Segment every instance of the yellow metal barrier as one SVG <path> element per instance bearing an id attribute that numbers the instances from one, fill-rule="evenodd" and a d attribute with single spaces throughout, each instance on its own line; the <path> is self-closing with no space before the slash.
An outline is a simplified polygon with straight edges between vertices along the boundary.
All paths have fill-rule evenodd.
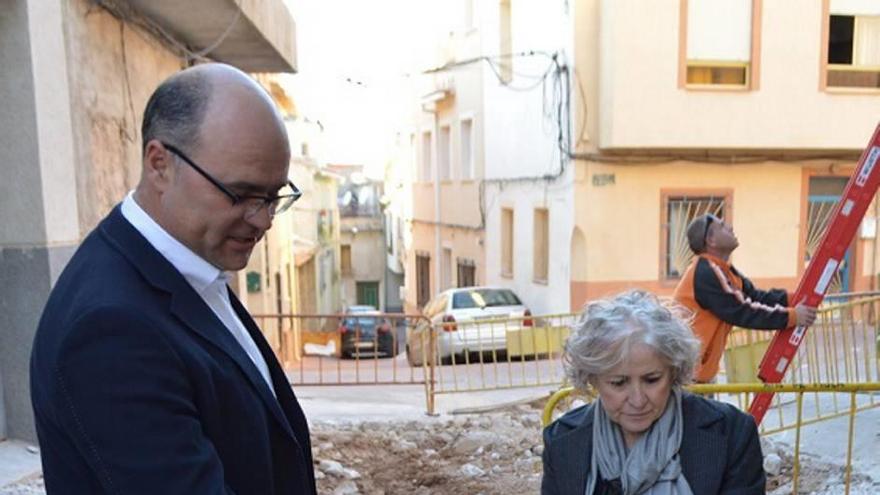
<path id="1" fill-rule="evenodd" d="M 428 414 L 434 414 L 436 395 L 541 386 L 556 387 L 563 381 L 562 352 L 571 327 L 578 315 L 571 313 L 554 315 L 475 319 L 464 322 L 446 322 L 415 328 L 406 339 L 414 357 L 410 363 L 427 366 L 426 394 L 428 398 Z"/>
<path id="2" fill-rule="evenodd" d="M 388 331 L 384 335 L 372 333 L 365 342 L 366 327 L 353 326 L 346 335 L 359 342 L 353 352 L 343 353 L 342 327 L 347 315 L 257 315 L 256 320 L 296 385 L 397 384 L 424 384 L 428 413 L 434 413 L 436 397 L 445 394 L 529 387 L 557 387 L 565 381 L 561 356 L 571 328 L 579 316 L 578 312 L 552 315 L 477 319 L 470 321 L 433 324 L 422 315 L 370 315 L 387 322 Z M 820 310 L 817 322 L 809 331 L 790 369 L 786 383 L 813 383 L 822 382 L 855 383 L 880 381 L 878 319 L 880 296 L 846 295 L 853 300 L 840 304 L 827 304 Z M 772 332 L 734 330 L 730 338 L 725 363 L 726 375 L 720 379 L 729 383 L 754 382 L 756 370 Z M 776 428 L 783 428 L 794 420 L 790 417 L 796 397 L 790 394 L 776 394 Z M 816 395 L 802 397 L 803 408 L 816 411 L 807 418 L 825 418 L 825 399 Z M 845 414 L 845 405 L 832 393 L 830 410 L 837 415 Z M 740 406 L 749 399 L 738 394 Z M 318 349 L 317 353 L 308 354 L 307 349 Z"/>
<path id="3" fill-rule="evenodd" d="M 880 362 L 878 358 L 878 348 L 880 341 L 878 334 L 878 316 L 880 312 L 880 297 L 874 296 L 839 303 L 824 304 L 819 310 L 816 322 L 808 331 L 787 374 L 785 383 L 860 383 L 880 381 Z M 758 381 L 755 373 L 774 332 L 735 329 L 731 334 L 725 354 L 725 373 L 727 383 L 745 383 Z"/>
<path id="4" fill-rule="evenodd" d="M 855 430 L 855 418 L 857 412 L 880 406 L 880 401 L 875 401 L 875 396 L 880 390 L 880 382 L 863 383 L 795 384 L 768 384 L 758 383 L 736 384 L 699 384 L 686 387 L 691 392 L 703 395 L 714 394 L 722 399 L 732 396 L 750 399 L 751 395 L 763 392 L 774 392 L 778 396 L 784 394 L 795 394 L 794 419 L 793 424 L 784 424 L 774 428 L 767 428 L 763 423 L 760 428 L 761 435 L 767 435 L 791 429 L 795 429 L 794 462 L 792 475 L 793 493 L 798 493 L 800 462 L 801 428 L 806 425 L 846 415 L 849 417 L 847 451 L 844 476 L 846 495 L 850 491 L 852 468 L 852 454 Z M 805 394 L 829 394 L 835 396 L 840 393 L 850 394 L 849 406 L 846 411 L 841 412 L 836 409 L 836 400 L 833 404 L 835 409 L 808 419 L 804 419 L 804 402 Z M 558 405 L 576 393 L 572 387 L 566 387 L 555 392 L 549 399 L 542 413 L 542 424 L 544 428 L 552 422 Z M 738 404 L 742 410 L 749 404 L 750 400 Z M 782 407 L 777 400 L 776 408 Z M 825 406 L 832 403 L 825 400 Z M 592 398 L 587 394 L 586 399 Z"/>
<path id="5" fill-rule="evenodd" d="M 564 374 L 561 359 L 565 341 L 580 314 L 568 313 L 555 315 L 477 320 L 465 323 L 448 322 L 425 328 L 410 345 L 430 351 L 423 353 L 428 368 L 425 372 L 429 414 L 433 413 L 436 395 L 525 387 L 558 386 L 564 381 Z M 878 315 L 880 311 L 880 296 L 862 297 L 847 295 L 855 299 L 842 303 L 829 303 L 820 308 L 816 324 L 809 330 L 790 368 L 785 383 L 853 383 L 880 382 L 880 362 L 878 358 Z M 729 383 L 746 383 L 757 382 L 756 372 L 773 332 L 735 329 L 729 340 L 725 360 L 725 375 L 720 379 Z M 796 397 L 790 394 L 778 394 L 776 398 L 776 429 L 784 429 L 795 420 L 788 417 L 787 406 L 794 404 Z M 825 418 L 823 398 L 816 395 L 803 399 L 803 406 L 816 411 L 808 417 Z M 842 415 L 845 405 L 832 393 L 830 410 L 836 415 Z M 740 404 L 748 397 L 738 397 Z"/>
<path id="6" fill-rule="evenodd" d="M 428 380 L 424 366 L 409 366 L 404 358 L 405 348 L 405 334 L 409 329 L 428 321 L 421 315 L 390 314 L 376 312 L 352 314 L 284 314 L 254 315 L 255 320 L 285 369 L 292 384 L 299 386 L 312 385 L 360 385 L 424 384 Z"/>

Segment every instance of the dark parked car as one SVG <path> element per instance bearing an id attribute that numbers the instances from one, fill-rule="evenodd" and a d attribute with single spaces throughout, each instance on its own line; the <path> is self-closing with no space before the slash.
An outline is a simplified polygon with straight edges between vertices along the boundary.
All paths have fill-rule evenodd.
<path id="1" fill-rule="evenodd" d="M 391 326 L 386 319 L 380 316 L 381 313 L 372 306 L 359 305 L 349 307 L 341 321 L 339 329 L 341 344 L 341 357 L 346 358 L 368 358 L 381 356 L 394 357 L 397 353 L 396 344 Z"/>

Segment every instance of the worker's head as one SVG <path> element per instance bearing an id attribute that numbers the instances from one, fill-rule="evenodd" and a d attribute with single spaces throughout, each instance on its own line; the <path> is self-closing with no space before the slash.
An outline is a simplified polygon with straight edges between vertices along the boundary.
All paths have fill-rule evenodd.
<path id="1" fill-rule="evenodd" d="M 687 229 L 686 235 L 691 250 L 696 254 L 706 253 L 721 256 L 728 255 L 740 245 L 731 225 L 713 214 L 704 214 L 693 220 Z"/>

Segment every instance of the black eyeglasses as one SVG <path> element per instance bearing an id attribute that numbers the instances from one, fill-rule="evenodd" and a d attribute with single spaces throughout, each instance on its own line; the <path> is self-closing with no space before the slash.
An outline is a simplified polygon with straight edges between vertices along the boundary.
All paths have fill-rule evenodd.
<path id="1" fill-rule="evenodd" d="M 180 158 L 232 200 L 233 205 L 243 205 L 246 219 L 252 217 L 265 207 L 271 217 L 286 211 L 302 196 L 302 192 L 289 180 L 286 185 L 292 190 L 289 194 L 282 194 L 273 196 L 253 195 L 240 195 L 233 192 L 226 186 L 212 176 L 177 148 L 173 146 L 163 142 L 162 145 Z"/>

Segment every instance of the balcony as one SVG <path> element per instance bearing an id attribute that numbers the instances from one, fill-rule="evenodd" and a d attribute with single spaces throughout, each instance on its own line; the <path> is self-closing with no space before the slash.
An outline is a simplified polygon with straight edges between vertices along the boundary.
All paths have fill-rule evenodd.
<path id="1" fill-rule="evenodd" d="M 148 24 L 166 33 L 178 42 L 182 42 L 193 52 L 210 51 L 205 55 L 212 59 L 233 65 L 247 72 L 297 72 L 295 37 L 295 21 L 282 0 L 194 0 L 183 2 L 176 0 L 128 0 L 129 6 L 146 18 Z"/>

